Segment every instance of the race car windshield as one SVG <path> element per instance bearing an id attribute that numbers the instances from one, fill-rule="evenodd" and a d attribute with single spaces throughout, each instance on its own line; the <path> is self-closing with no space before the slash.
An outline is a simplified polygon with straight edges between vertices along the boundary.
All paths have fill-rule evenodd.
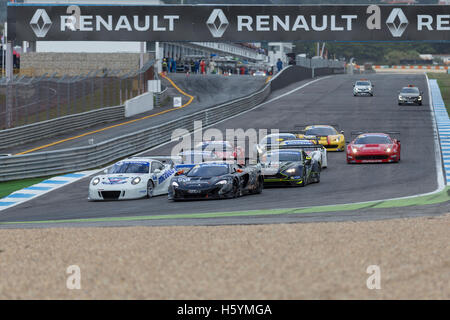
<path id="1" fill-rule="evenodd" d="M 333 135 L 337 134 L 335 130 L 333 128 L 329 127 L 317 127 L 315 128 L 311 128 L 306 130 L 306 135 L 311 135 L 324 136 Z"/>
<path id="2" fill-rule="evenodd" d="M 108 173 L 112 174 L 125 173 L 149 173 L 149 164 L 147 163 L 136 163 L 126 162 L 124 163 L 116 164 L 111 167 L 108 171 Z"/>
<path id="3" fill-rule="evenodd" d="M 368 136 L 364 137 L 361 137 L 356 139 L 355 144 L 391 144 L 392 142 L 389 137 L 383 136 Z"/>
<path id="4" fill-rule="evenodd" d="M 292 134 L 280 134 L 278 135 L 268 136 L 264 138 L 261 140 L 261 144 L 267 144 L 265 145 L 272 144 L 276 144 L 280 142 L 280 140 L 283 141 L 297 138 Z"/>
<path id="5" fill-rule="evenodd" d="M 190 177 L 210 177 L 221 176 L 229 173 L 229 171 L 228 166 L 224 165 L 219 165 L 215 166 L 210 165 L 206 166 L 198 166 L 193 168 L 188 172 L 187 176 Z"/>
<path id="6" fill-rule="evenodd" d="M 401 91 L 401 93 L 406 94 L 415 93 L 419 93 L 419 92 L 418 88 L 403 88 Z"/>
<path id="7" fill-rule="evenodd" d="M 272 152 L 267 154 L 262 157 L 262 162 L 266 163 L 275 162 L 292 162 L 301 161 L 302 159 L 302 154 L 301 152 L 297 152 L 291 151 L 293 152 Z"/>
<path id="8" fill-rule="evenodd" d="M 368 82 L 358 82 L 357 81 L 356 86 L 370 86 L 370 83 Z"/>

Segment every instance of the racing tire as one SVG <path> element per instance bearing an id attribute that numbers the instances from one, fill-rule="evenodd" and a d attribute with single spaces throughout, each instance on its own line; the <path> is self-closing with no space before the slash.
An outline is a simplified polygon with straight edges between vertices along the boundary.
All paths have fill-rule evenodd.
<path id="1" fill-rule="evenodd" d="M 305 175 L 303 175 L 303 181 L 301 185 L 299 186 L 304 187 L 305 187 L 307 183 L 307 179 Z"/>
<path id="2" fill-rule="evenodd" d="M 153 197 L 154 187 L 154 185 L 153 181 L 149 180 L 147 184 L 147 192 L 146 196 L 148 200 L 149 199 Z"/>
<path id="3" fill-rule="evenodd" d="M 264 181 L 263 180 L 262 176 L 259 176 L 258 181 L 258 185 L 255 191 L 254 190 L 254 194 L 261 194 L 263 190 Z"/>
<path id="4" fill-rule="evenodd" d="M 401 106 L 403 104 L 399 102 L 398 101 L 398 105 Z"/>
<path id="5" fill-rule="evenodd" d="M 420 106 L 422 106 L 422 102 L 421 102 L 417 104 Z"/>
<path id="6" fill-rule="evenodd" d="M 316 183 L 320 183 L 320 173 L 317 173 L 317 175 L 315 181 Z"/>
<path id="7" fill-rule="evenodd" d="M 234 180 L 233 183 L 232 199 L 233 198 L 237 198 L 241 195 L 241 191 L 239 186 L 239 182 L 236 180 Z"/>

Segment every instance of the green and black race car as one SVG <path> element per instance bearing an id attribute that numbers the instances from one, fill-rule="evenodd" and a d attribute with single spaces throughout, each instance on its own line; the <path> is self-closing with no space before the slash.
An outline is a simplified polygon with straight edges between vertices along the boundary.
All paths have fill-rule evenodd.
<path id="1" fill-rule="evenodd" d="M 320 182 L 320 174 L 321 168 L 317 159 L 309 157 L 305 151 L 297 149 L 278 149 L 265 152 L 261 157 L 261 170 L 264 180 L 264 186 L 275 186 L 279 185 L 300 186 L 304 186 L 311 183 Z"/>

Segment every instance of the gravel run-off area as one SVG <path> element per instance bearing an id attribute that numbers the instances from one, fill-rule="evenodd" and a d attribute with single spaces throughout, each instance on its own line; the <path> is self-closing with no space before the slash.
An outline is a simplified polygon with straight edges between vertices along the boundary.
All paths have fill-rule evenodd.
<path id="1" fill-rule="evenodd" d="M 450 299 L 450 215 L 436 217 L 364 222 L 291 224 L 236 226 L 87 228 L 18 229 L 0 230 L 0 299 Z M 67 268 L 72 265 L 79 266 L 81 274 L 81 289 L 67 289 Z M 366 269 L 371 265 L 379 265 L 381 277 L 381 289 L 368 289 L 366 283 L 369 276 Z"/>

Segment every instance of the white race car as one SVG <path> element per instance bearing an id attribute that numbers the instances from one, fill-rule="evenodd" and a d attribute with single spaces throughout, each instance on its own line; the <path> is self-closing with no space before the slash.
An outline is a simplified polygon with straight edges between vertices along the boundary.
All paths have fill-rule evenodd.
<path id="1" fill-rule="evenodd" d="M 256 150 L 260 155 L 264 153 L 266 150 L 268 145 L 278 145 L 282 142 L 288 140 L 292 140 L 297 139 L 296 135 L 292 133 L 276 133 L 274 134 L 270 134 L 261 139 L 260 143 L 256 145 Z"/>
<path id="2" fill-rule="evenodd" d="M 112 200 L 135 199 L 147 197 L 148 198 L 159 195 L 167 194 L 169 185 L 171 179 L 176 173 L 173 161 L 168 157 L 133 157 L 118 162 L 108 169 L 102 175 L 98 175 L 92 178 L 89 185 L 89 200 Z"/>

